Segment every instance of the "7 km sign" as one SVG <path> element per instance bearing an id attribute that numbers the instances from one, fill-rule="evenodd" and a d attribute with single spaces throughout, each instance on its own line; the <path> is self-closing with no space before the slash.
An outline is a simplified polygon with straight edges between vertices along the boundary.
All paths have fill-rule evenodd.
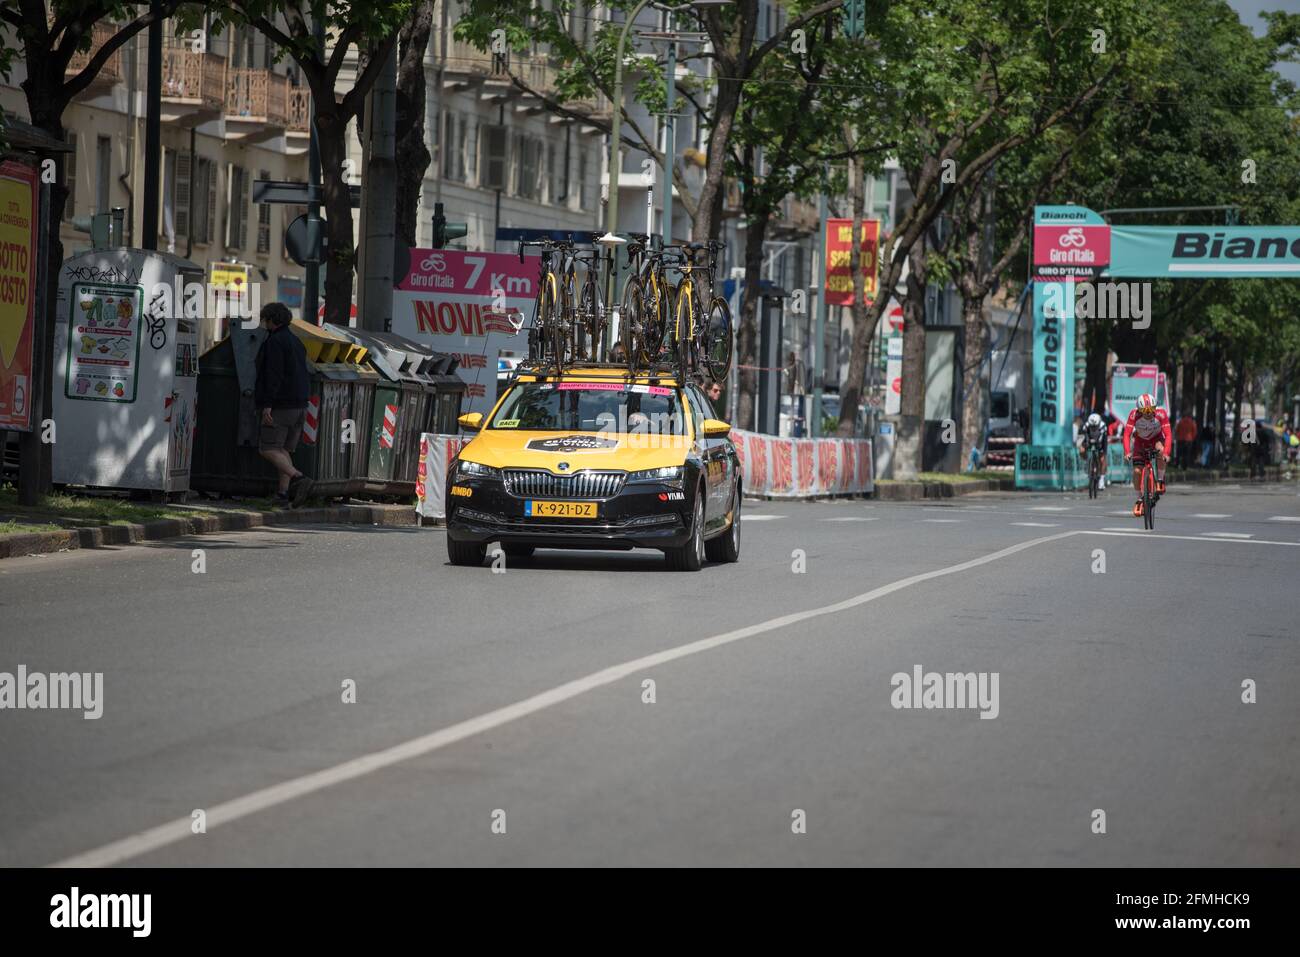
<path id="1" fill-rule="evenodd" d="M 527 332 L 532 319 L 538 272 L 538 258 L 530 257 L 521 264 L 517 255 L 438 249 L 411 249 L 409 270 L 394 290 L 392 331 L 460 358 L 458 373 L 467 384 L 465 412 L 489 412 L 495 400 L 498 362 L 501 353 L 519 356 L 527 353 Z"/>

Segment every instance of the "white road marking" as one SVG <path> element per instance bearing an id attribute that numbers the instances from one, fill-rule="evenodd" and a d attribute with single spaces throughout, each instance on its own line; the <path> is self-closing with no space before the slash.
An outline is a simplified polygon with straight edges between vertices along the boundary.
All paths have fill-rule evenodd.
<path id="1" fill-rule="evenodd" d="M 786 516 L 782 515 L 768 514 L 746 514 L 743 519 L 747 522 L 773 520 L 785 518 Z"/>
<path id="2" fill-rule="evenodd" d="M 1300 547 L 1300 542 L 1229 538 L 1215 538 L 1198 536 L 1158 534 L 1150 531 L 1132 531 L 1121 529 L 1105 529 L 1080 531 L 1076 534 L 1119 536 L 1190 541 L 1206 543 L 1229 544 L 1268 545 L 1291 547 Z"/>
<path id="3" fill-rule="evenodd" d="M 1223 519 L 1231 517 L 1231 514 L 1219 513 L 1195 513 L 1190 517 L 1202 519 Z"/>
<path id="4" fill-rule="evenodd" d="M 1300 522 L 1300 516 L 1273 516 L 1268 520 L 1279 522 Z"/>
<path id="5" fill-rule="evenodd" d="M 927 518 L 920 521 L 931 523 L 958 523 L 962 521 L 961 519 L 943 518 Z"/>
<path id="6" fill-rule="evenodd" d="M 824 522 L 866 522 L 878 520 L 878 517 L 854 516 L 847 516 L 843 517 L 836 517 L 823 519 Z"/>
<path id="7" fill-rule="evenodd" d="M 1058 512 L 1069 511 L 1070 507 L 1062 506 L 1035 506 L 1028 509 L 1032 511 L 1045 511 Z"/>
<path id="8" fill-rule="evenodd" d="M 298 777 L 207 808 L 207 829 L 211 829 L 293 800 L 433 752 L 661 665 L 815 618 L 850 610 L 920 583 L 986 565 L 1038 545 L 1081 534 L 1076 529 L 1023 542 L 971 560 L 910 576 L 830 605 L 786 615 L 624 662 L 573 680 L 507 706 L 390 747 Z M 117 864 L 179 842 L 191 836 L 191 817 L 188 811 L 184 816 L 61 861 L 55 867 L 101 867 Z"/>
<path id="9" fill-rule="evenodd" d="M 1250 534 L 1246 533 L 1224 532 L 1209 532 L 1203 534 L 1208 537 L 1216 537 L 1236 539 L 1248 539 L 1254 537 Z"/>
<path id="10" fill-rule="evenodd" d="M 1107 532 L 1120 532 L 1127 533 L 1133 531 L 1129 528 L 1115 527 L 1108 527 L 1101 530 Z"/>
<path id="11" fill-rule="evenodd" d="M 1025 527 L 1041 527 L 1046 528 L 1055 527 L 1059 527 L 1059 523 L 1022 522 L 1012 522 L 1011 525 Z"/>

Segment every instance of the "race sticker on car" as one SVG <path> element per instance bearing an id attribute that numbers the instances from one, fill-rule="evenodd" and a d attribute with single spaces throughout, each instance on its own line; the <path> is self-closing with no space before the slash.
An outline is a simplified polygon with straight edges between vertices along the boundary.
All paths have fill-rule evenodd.
<path id="1" fill-rule="evenodd" d="M 520 420 L 516 418 L 517 419 L 502 419 L 497 421 L 496 428 L 506 429 L 513 428 L 517 428 Z"/>
<path id="2" fill-rule="evenodd" d="M 556 518 L 597 518 L 597 502 L 546 501 L 542 500 L 526 500 L 524 504 L 524 513 L 526 517 Z"/>

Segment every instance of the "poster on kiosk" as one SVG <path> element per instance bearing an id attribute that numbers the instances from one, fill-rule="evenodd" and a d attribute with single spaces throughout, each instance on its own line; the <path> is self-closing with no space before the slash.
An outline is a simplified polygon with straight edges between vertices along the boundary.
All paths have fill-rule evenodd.
<path id="1" fill-rule="evenodd" d="M 88 252 L 65 261 L 60 268 L 54 351 L 53 410 L 58 434 L 52 450 L 54 483 L 150 491 L 162 495 L 188 490 L 196 415 L 198 328 L 206 302 L 203 268 L 168 253 L 121 248 Z"/>

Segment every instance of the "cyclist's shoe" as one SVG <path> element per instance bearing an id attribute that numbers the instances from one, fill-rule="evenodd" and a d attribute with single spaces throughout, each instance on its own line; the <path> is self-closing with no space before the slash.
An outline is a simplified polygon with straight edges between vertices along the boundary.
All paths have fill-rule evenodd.
<path id="1" fill-rule="evenodd" d="M 1136 517 L 1142 517 L 1144 508 L 1142 500 L 1138 500 L 1133 507 L 1133 515 Z"/>
<path id="2" fill-rule="evenodd" d="M 1164 480 L 1161 480 L 1156 483 L 1156 489 L 1157 495 L 1163 495 L 1166 490 L 1166 486 Z"/>

